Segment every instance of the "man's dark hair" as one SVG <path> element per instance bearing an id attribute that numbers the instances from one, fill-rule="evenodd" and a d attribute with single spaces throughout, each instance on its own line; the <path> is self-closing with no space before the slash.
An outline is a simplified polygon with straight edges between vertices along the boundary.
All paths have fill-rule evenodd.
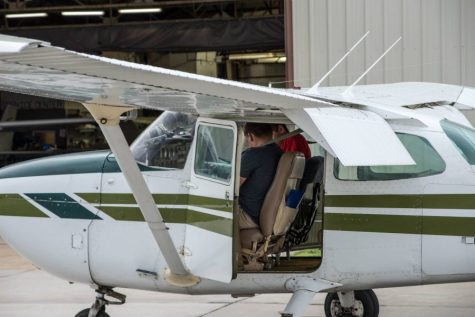
<path id="1" fill-rule="evenodd" d="M 270 136 L 272 136 L 272 125 L 268 124 L 260 123 L 246 123 L 244 127 L 244 134 L 247 136 L 251 134 L 252 134 L 257 137 Z"/>

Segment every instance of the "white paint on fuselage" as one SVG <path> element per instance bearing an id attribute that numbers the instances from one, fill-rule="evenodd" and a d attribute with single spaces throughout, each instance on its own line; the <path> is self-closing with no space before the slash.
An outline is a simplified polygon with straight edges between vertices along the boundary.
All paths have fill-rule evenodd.
<path id="1" fill-rule="evenodd" d="M 20 254 L 32 262 L 36 266 L 68 281 L 74 281 L 88 284 L 92 282 L 89 271 L 87 229 L 91 220 L 77 220 L 25 217 L 2 216 L 0 219 L 0 231 L 4 240 Z M 73 248 L 72 241 L 73 234 L 81 237 L 83 245 L 81 249 Z"/>

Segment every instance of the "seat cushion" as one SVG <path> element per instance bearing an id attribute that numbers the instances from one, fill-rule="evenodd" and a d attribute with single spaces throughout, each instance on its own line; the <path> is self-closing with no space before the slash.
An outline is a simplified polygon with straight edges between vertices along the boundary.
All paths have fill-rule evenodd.
<path id="1" fill-rule="evenodd" d="M 259 229 L 244 229 L 240 231 L 241 247 L 244 248 L 248 249 L 252 249 L 252 245 L 253 241 L 258 241 L 258 242 L 264 239 L 264 237 L 262 233 Z"/>

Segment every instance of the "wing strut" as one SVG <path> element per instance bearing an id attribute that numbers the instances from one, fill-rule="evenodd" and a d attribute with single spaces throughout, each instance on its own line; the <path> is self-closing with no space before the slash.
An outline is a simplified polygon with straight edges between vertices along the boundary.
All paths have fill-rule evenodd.
<path id="1" fill-rule="evenodd" d="M 188 272 L 183 263 L 172 240 L 167 227 L 158 209 L 151 193 L 140 171 L 119 125 L 121 114 L 134 108 L 101 105 L 95 104 L 83 104 L 93 116 L 99 125 L 113 153 L 114 153 L 119 166 L 127 181 L 145 219 L 169 267 L 165 274 L 165 278 L 171 285 L 183 287 L 189 287 L 199 283 L 200 279 Z"/>

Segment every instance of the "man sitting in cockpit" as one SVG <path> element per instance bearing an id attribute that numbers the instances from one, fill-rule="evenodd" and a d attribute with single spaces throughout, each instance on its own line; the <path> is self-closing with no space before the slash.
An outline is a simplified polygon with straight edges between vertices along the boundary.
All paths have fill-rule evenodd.
<path id="1" fill-rule="evenodd" d="M 262 205 L 267 192 L 272 183 L 282 152 L 278 145 L 274 143 L 267 144 L 272 138 L 272 125 L 259 123 L 247 123 L 244 128 L 244 133 L 249 148 L 243 152 L 241 158 L 240 185 L 239 206 L 240 204 L 239 217 L 239 225 L 240 229 L 259 228 L 259 218 Z"/>

